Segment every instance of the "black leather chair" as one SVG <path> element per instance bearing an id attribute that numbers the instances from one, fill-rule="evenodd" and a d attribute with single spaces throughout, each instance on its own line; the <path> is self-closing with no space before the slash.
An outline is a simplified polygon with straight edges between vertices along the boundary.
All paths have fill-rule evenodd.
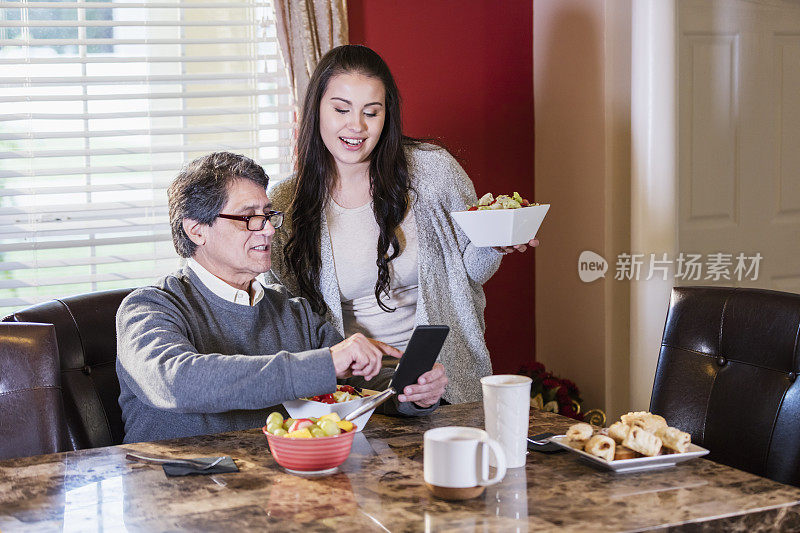
<path id="1" fill-rule="evenodd" d="M 69 448 L 62 404 L 58 354 L 54 326 L 46 324 L 17 323 L 13 324 L 0 324 L 0 429 L 0 460 L 26 456 L 60 452 Z"/>
<path id="2" fill-rule="evenodd" d="M 666 418 L 670 424 L 690 433 L 694 443 L 710 450 L 709 459 L 782 482 L 800 486 L 800 384 L 796 380 L 800 366 L 800 295 L 766 290 L 710 287 L 683 287 L 673 289 L 655 378 L 650 410 Z"/>
<path id="3" fill-rule="evenodd" d="M 134 289 L 117 289 L 73 296 L 41 303 L 14 313 L 2 320 L 21 322 L 36 322 L 54 325 L 59 353 L 63 402 L 69 436 L 69 448 L 73 450 L 120 444 L 124 436 L 124 429 L 118 400 L 120 389 L 115 366 L 117 353 L 115 315 L 121 301 Z"/>

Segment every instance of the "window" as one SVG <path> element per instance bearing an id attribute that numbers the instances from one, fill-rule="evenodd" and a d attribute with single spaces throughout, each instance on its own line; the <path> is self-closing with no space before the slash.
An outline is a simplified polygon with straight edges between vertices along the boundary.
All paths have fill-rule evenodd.
<path id="1" fill-rule="evenodd" d="M 175 269 L 179 260 L 171 243 L 165 189 L 184 163 L 212 151 L 226 150 L 248 155 L 264 166 L 274 182 L 289 173 L 292 123 L 290 92 L 278 47 L 271 4 L 248 0 L 63 1 L 0 0 L 0 261 L 0 314 L 50 298 L 116 287 L 136 287 Z"/>

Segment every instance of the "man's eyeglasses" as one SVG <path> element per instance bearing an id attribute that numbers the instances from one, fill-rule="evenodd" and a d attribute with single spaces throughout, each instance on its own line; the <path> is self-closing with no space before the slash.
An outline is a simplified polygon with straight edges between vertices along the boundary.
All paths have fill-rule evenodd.
<path id="1" fill-rule="evenodd" d="M 284 212 L 274 211 L 270 211 L 263 215 L 249 215 L 245 216 L 237 215 L 219 214 L 218 217 L 233 220 L 244 221 L 247 225 L 247 229 L 250 231 L 260 231 L 264 229 L 267 219 L 275 229 L 279 228 L 282 224 L 284 216 Z"/>

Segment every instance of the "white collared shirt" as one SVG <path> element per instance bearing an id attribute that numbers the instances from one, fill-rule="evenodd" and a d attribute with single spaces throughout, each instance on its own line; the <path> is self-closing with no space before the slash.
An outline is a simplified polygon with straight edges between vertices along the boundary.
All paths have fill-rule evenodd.
<path id="1" fill-rule="evenodd" d="M 193 270 L 203 284 L 216 295 L 227 301 L 241 305 L 254 306 L 260 302 L 264 295 L 264 289 L 261 283 L 257 279 L 253 279 L 251 283 L 251 288 L 253 292 L 252 305 L 251 303 L 250 294 L 246 291 L 235 288 L 213 274 L 192 258 L 187 258 L 187 266 Z"/>

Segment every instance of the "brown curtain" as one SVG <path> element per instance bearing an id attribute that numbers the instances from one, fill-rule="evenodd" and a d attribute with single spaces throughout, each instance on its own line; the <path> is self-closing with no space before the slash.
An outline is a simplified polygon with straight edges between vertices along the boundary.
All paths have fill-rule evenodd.
<path id="1" fill-rule="evenodd" d="M 322 56 L 331 49 L 337 46 L 348 43 L 348 28 L 346 0 L 275 0 L 275 5 L 278 37 L 288 71 L 296 103 L 301 104 L 311 74 Z"/>

